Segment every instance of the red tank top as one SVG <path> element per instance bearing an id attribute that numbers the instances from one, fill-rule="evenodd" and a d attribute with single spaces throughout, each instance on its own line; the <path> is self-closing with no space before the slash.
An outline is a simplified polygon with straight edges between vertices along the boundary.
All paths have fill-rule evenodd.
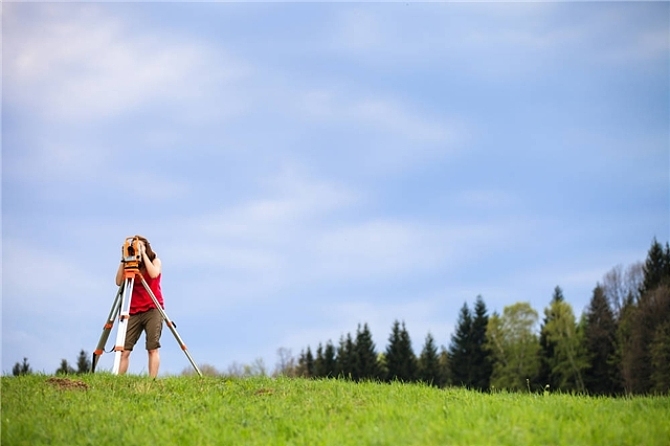
<path id="1" fill-rule="evenodd" d="M 151 297 L 144 287 L 140 278 L 136 276 L 134 283 L 130 308 L 130 315 L 147 311 L 156 307 Z M 164 303 L 160 285 L 160 273 L 156 278 L 152 278 L 146 273 L 141 276 L 143 276 L 147 284 L 160 304 L 162 309 L 164 307 Z"/>

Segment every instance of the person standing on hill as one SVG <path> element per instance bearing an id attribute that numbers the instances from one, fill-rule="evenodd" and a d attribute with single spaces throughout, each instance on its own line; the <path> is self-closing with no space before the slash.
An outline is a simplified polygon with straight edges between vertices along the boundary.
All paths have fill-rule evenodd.
<path id="1" fill-rule="evenodd" d="M 129 317 L 124 348 L 121 357 L 119 368 L 119 374 L 125 374 L 128 368 L 130 355 L 142 332 L 146 333 L 146 349 L 148 353 L 148 367 L 149 375 L 154 378 L 158 375 L 160 363 L 159 349 L 163 323 L 163 319 L 153 300 L 143 285 L 141 280 L 135 280 L 133 287 L 129 313 Z M 160 284 L 162 268 L 161 261 L 153 250 L 150 243 L 144 236 L 136 235 L 139 242 L 140 263 L 139 268 L 140 273 L 153 293 L 161 307 L 164 309 L 164 303 Z M 122 257 L 116 276 L 116 283 L 119 287 L 124 281 L 124 262 Z"/>

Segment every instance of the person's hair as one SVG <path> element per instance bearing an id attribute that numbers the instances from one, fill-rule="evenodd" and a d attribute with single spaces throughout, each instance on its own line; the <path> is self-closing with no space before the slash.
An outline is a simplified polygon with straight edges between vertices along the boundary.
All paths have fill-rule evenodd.
<path id="1" fill-rule="evenodd" d="M 136 238 L 140 240 L 144 243 L 146 252 L 149 259 L 153 262 L 157 255 L 153 250 L 149 241 L 144 237 L 140 235 L 135 235 Z"/>

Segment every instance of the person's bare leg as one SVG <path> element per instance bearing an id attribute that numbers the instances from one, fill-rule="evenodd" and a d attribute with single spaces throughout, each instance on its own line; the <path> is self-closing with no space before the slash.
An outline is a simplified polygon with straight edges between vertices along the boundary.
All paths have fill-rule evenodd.
<path id="1" fill-rule="evenodd" d="M 155 349 L 156 350 L 148 350 L 148 362 L 149 374 L 151 378 L 156 378 L 158 373 L 160 363 L 160 359 L 159 350 Z"/>
<path id="2" fill-rule="evenodd" d="M 121 352 L 121 357 L 119 365 L 119 374 L 125 374 L 127 371 L 129 364 L 129 358 L 131 351 L 129 350 L 123 350 L 125 351 Z"/>

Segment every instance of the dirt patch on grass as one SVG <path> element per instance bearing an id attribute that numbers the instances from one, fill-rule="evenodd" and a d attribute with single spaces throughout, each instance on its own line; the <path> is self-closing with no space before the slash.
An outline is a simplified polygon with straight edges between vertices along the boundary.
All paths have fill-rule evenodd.
<path id="1" fill-rule="evenodd" d="M 74 389 L 83 390 L 88 390 L 88 385 L 82 381 L 65 378 L 52 377 L 47 380 L 47 383 L 59 389 L 64 390 L 76 390 Z"/>

